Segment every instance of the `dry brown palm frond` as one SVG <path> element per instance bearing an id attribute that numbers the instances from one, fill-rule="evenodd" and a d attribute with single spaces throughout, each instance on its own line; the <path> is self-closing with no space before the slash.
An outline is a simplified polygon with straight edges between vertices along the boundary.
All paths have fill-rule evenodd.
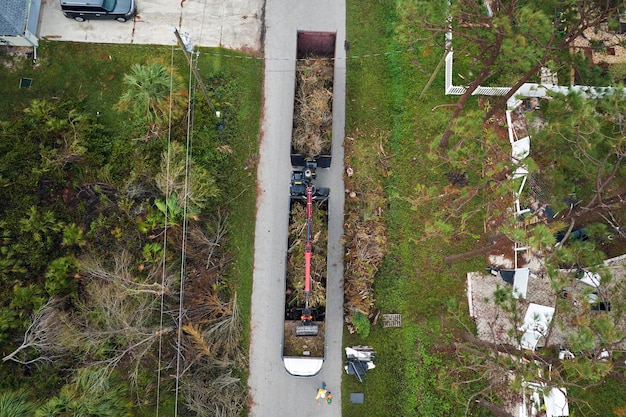
<path id="1" fill-rule="evenodd" d="M 211 323 L 223 316 L 231 313 L 231 303 L 223 301 L 220 294 L 217 281 L 222 277 L 213 278 L 212 275 L 216 275 L 214 272 L 194 269 L 188 269 L 188 275 L 187 282 L 185 286 L 185 301 L 186 317 L 192 322 L 199 324 Z"/>
<path id="2" fill-rule="evenodd" d="M 242 354 L 240 345 L 243 329 L 236 293 L 230 303 L 231 307 L 231 314 L 225 315 L 215 322 L 211 324 L 203 331 L 202 335 L 207 344 L 210 345 L 215 357 L 223 359 L 224 365 L 231 362 L 238 363 L 242 362 Z"/>
<path id="3" fill-rule="evenodd" d="M 199 326 L 192 323 L 190 323 L 183 326 L 182 327 L 183 332 L 188 335 L 192 343 L 193 347 L 193 351 L 199 356 L 203 355 L 210 356 L 211 354 L 211 348 L 206 342 L 203 336 L 202 332 L 199 328 Z"/>
<path id="4" fill-rule="evenodd" d="M 186 406 L 199 417 L 235 417 L 240 416 L 245 404 L 245 389 L 241 383 L 240 379 L 232 375 L 232 369 L 224 370 L 212 368 L 208 369 L 205 368 L 182 380 L 182 388 Z"/>

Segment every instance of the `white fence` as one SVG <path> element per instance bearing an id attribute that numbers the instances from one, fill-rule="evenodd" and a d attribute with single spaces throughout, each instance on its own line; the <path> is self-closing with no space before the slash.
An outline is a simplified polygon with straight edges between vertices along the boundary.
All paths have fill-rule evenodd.
<path id="1" fill-rule="evenodd" d="M 606 87 L 584 86 L 579 85 L 565 86 L 550 84 L 524 83 L 507 102 L 507 108 L 511 110 L 517 108 L 521 103 L 524 98 L 536 97 L 539 98 L 548 96 L 551 93 L 569 94 L 571 92 L 580 92 L 584 97 L 597 98 L 601 98 L 607 95 L 613 94 L 616 90 L 612 87 Z M 446 46 L 448 50 L 445 60 L 445 95 L 461 95 L 465 93 L 468 87 L 466 86 L 457 86 L 453 85 L 453 60 L 452 35 L 450 31 L 446 35 Z M 503 96 L 510 92 L 511 87 L 488 87 L 480 86 L 471 94 L 475 95 Z"/>

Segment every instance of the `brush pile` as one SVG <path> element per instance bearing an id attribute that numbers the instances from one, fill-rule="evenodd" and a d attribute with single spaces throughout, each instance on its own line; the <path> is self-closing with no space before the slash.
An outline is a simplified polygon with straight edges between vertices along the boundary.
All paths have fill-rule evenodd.
<path id="1" fill-rule="evenodd" d="M 333 61 L 325 58 L 310 57 L 302 60 L 298 60 L 296 64 L 296 88 L 294 110 L 292 140 L 293 151 L 307 158 L 312 159 L 320 155 L 330 155 L 332 140 L 332 110 L 334 70 Z"/>
<path id="2" fill-rule="evenodd" d="M 304 287 L 305 283 L 305 262 L 304 255 L 306 239 L 306 203 L 294 201 L 291 208 L 290 217 L 287 260 L 286 264 L 287 284 L 287 306 L 292 307 L 304 307 L 305 303 Z M 311 289 L 309 303 L 311 308 L 323 307 L 326 303 L 327 255 L 328 228 L 326 203 L 314 203 L 312 218 L 312 243 L 313 249 L 311 263 Z"/>

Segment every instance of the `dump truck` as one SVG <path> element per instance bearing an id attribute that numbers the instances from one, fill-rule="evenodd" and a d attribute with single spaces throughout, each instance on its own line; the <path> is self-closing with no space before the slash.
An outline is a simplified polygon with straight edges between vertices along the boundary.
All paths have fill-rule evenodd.
<path id="1" fill-rule="evenodd" d="M 283 340 L 283 360 L 287 371 L 294 376 L 312 376 L 318 373 L 322 366 L 325 355 L 325 322 L 327 267 L 328 205 L 329 188 L 317 188 L 314 183 L 316 176 L 314 162 L 309 161 L 303 170 L 293 170 L 290 188 L 290 210 L 288 232 L 288 247 L 286 261 L 284 335 Z"/>
<path id="2" fill-rule="evenodd" d="M 329 189 L 316 186 L 317 168 L 329 168 L 331 163 L 332 131 L 332 86 L 334 77 L 335 33 L 319 32 L 297 32 L 297 45 L 293 123 L 291 142 L 291 161 L 292 169 L 289 192 L 289 220 L 285 278 L 285 310 L 282 359 L 287 372 L 295 376 L 312 376 L 318 374 L 322 367 L 325 356 L 325 317 L 326 301 Z"/>

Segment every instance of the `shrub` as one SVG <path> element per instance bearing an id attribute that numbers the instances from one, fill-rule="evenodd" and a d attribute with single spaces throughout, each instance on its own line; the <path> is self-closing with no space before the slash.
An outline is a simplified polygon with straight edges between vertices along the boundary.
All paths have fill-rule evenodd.
<path id="1" fill-rule="evenodd" d="M 368 338 L 370 331 L 370 324 L 369 319 L 362 313 L 358 311 L 353 312 L 352 323 L 356 330 L 357 334 L 363 338 Z"/>
<path id="2" fill-rule="evenodd" d="M 611 78 L 615 84 L 626 81 L 626 63 L 617 63 L 612 65 L 608 69 L 608 73 Z"/>

